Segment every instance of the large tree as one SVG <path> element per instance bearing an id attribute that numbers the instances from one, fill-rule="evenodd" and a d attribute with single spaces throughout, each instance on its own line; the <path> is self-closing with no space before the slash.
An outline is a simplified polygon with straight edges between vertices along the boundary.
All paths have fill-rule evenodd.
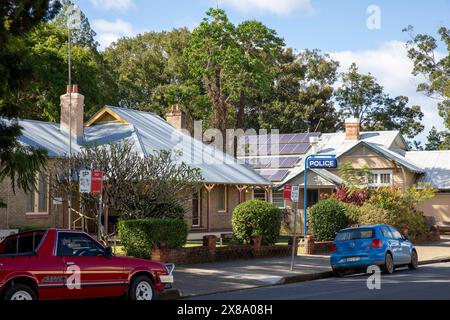
<path id="1" fill-rule="evenodd" d="M 333 86 L 337 77 L 338 62 L 331 59 L 329 55 L 324 54 L 317 50 L 306 50 L 297 54 L 291 49 L 286 49 L 273 70 L 274 80 L 269 96 L 263 97 L 258 105 L 251 111 L 254 116 L 249 117 L 249 121 L 254 120 L 254 127 L 261 127 L 279 130 L 286 133 L 295 132 L 311 132 L 317 130 L 323 132 L 335 132 L 339 119 L 336 113 L 333 101 Z"/>
<path id="2" fill-rule="evenodd" d="M 431 97 L 438 99 L 438 110 L 439 114 L 444 120 L 447 130 L 440 133 L 442 140 L 440 148 L 450 149 L 450 56 L 450 29 L 443 27 L 439 28 L 438 32 L 440 40 L 443 44 L 446 51 L 441 58 L 436 51 L 438 47 L 438 40 L 432 36 L 424 34 L 413 35 L 413 26 L 409 26 L 403 30 L 411 35 L 411 40 L 407 42 L 408 52 L 408 57 L 413 61 L 414 65 L 412 72 L 415 76 L 421 75 L 425 77 L 426 81 L 419 84 L 417 90 Z"/>
<path id="3" fill-rule="evenodd" d="M 110 67 L 117 86 L 120 106 L 124 107 L 154 112 L 162 116 L 166 113 L 169 105 L 176 103 L 184 104 L 193 117 L 200 119 L 209 113 L 210 104 L 199 82 L 191 79 L 186 60 L 183 54 L 183 50 L 188 44 L 191 35 L 189 30 L 185 28 L 170 31 L 156 32 L 149 32 L 132 37 L 119 39 L 106 49 L 103 55 Z"/>
<path id="4" fill-rule="evenodd" d="M 33 76 L 29 82 L 19 90 L 18 98 L 21 107 L 18 115 L 22 118 L 50 121 L 59 121 L 60 113 L 60 95 L 64 93 L 68 79 L 68 47 L 67 28 L 60 26 L 57 22 L 42 23 L 30 33 L 26 40 L 27 47 L 33 66 L 32 70 Z M 79 84 L 80 92 L 85 95 L 85 120 L 106 104 L 116 103 L 117 95 L 113 79 L 110 75 L 108 66 L 95 47 L 75 41 L 72 45 L 72 82 Z"/>
<path id="5" fill-rule="evenodd" d="M 213 108 L 214 126 L 222 133 L 224 140 L 227 128 L 244 128 L 246 123 L 246 116 L 257 98 L 268 94 L 273 82 L 272 68 L 275 64 L 284 44 L 283 40 L 277 36 L 275 31 L 256 21 L 246 21 L 236 26 L 230 22 L 225 12 L 218 9 L 211 9 L 206 13 L 206 17 L 193 32 L 188 47 L 185 52 L 190 70 L 194 78 L 201 81 L 206 92 L 211 101 Z"/>
<path id="6" fill-rule="evenodd" d="M 38 25 L 53 18 L 60 8 L 60 3 L 56 1 L 44 0 L 12 0 L 0 2 L 0 181 L 9 178 L 12 184 L 13 189 L 17 186 L 26 191 L 31 190 L 36 182 L 36 172 L 42 169 L 45 164 L 46 152 L 21 145 L 16 139 L 22 132 L 17 120 L 19 105 L 17 97 L 22 88 L 26 87 L 33 77 L 32 70 L 33 66 L 29 51 L 26 45 L 26 36 Z"/>
<path id="7" fill-rule="evenodd" d="M 427 137 L 427 141 L 425 145 L 425 150 L 434 150 L 445 149 L 444 140 L 445 138 L 442 132 L 440 132 L 433 126 L 429 133 Z"/>
<path id="8" fill-rule="evenodd" d="M 360 119 L 363 130 L 398 130 L 409 138 L 412 138 L 421 132 L 424 128 L 420 122 L 423 116 L 420 106 L 408 106 L 409 99 L 405 96 L 398 96 L 394 98 L 385 93 L 383 88 L 372 74 L 361 74 L 354 62 L 347 72 L 342 73 L 341 78 L 342 85 L 335 91 L 335 97 L 340 106 L 340 111 L 344 117 L 355 117 Z"/>

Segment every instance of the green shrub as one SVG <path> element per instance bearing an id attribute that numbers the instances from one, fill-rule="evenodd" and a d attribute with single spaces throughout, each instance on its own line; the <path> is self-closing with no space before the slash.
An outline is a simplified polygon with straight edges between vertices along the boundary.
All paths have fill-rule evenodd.
<path id="1" fill-rule="evenodd" d="M 427 231 L 426 223 L 425 223 L 422 212 L 418 210 L 417 205 L 419 203 L 434 196 L 434 190 L 427 185 L 422 188 L 411 187 L 405 190 L 403 190 L 396 188 L 381 188 L 375 191 L 369 201 L 370 204 L 379 209 L 381 209 L 376 223 L 386 223 L 391 225 L 398 229 L 401 232 L 407 229 L 409 234 L 414 237 L 424 235 Z M 365 217 L 360 223 L 364 222 L 369 218 Z M 365 212 L 364 216 L 368 216 Z"/>
<path id="2" fill-rule="evenodd" d="M 309 220 L 310 232 L 320 241 L 329 240 L 334 238 L 336 232 L 348 226 L 349 219 L 348 221 L 346 206 L 341 202 L 335 199 L 326 199 L 328 200 L 323 200 L 312 206 L 309 212 Z"/>
<path id="3" fill-rule="evenodd" d="M 345 213 L 347 217 L 349 226 L 350 225 L 356 225 L 360 224 L 360 220 L 361 212 L 360 206 L 352 203 L 343 203 L 346 209 Z"/>
<path id="4" fill-rule="evenodd" d="M 144 218 L 146 219 L 124 220 L 119 221 L 118 228 L 118 235 L 127 255 L 142 258 L 150 258 L 152 248 L 159 243 L 164 243 L 170 248 L 177 248 L 183 246 L 186 242 L 188 230 L 185 221 L 182 219 L 176 219 Z"/>
<path id="5" fill-rule="evenodd" d="M 370 203 L 364 203 L 360 208 L 360 213 L 357 221 L 359 225 L 364 225 L 385 224 L 392 224 L 390 216 L 390 211 L 376 206 Z"/>
<path id="6" fill-rule="evenodd" d="M 267 245 L 274 244 L 279 236 L 282 216 L 282 211 L 274 205 L 265 201 L 257 200 L 251 200 L 238 205 L 234 210 L 232 216 L 232 227 L 235 238 L 244 243 L 250 243 L 250 237 L 254 235 L 258 235 L 262 237 L 262 244 Z"/>
<path id="7" fill-rule="evenodd" d="M 15 228 L 19 230 L 19 233 L 34 231 L 38 231 L 45 230 L 49 229 L 49 227 L 44 227 L 28 226 L 23 226 L 21 227 Z"/>

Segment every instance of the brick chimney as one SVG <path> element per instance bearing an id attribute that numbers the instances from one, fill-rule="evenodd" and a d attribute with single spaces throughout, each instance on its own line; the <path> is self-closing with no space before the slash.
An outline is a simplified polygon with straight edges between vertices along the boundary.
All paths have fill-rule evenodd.
<path id="1" fill-rule="evenodd" d="M 166 121 L 170 124 L 177 129 L 188 129 L 187 117 L 185 112 L 182 110 L 184 109 L 182 105 L 178 104 L 175 104 L 171 106 L 171 111 L 169 111 L 166 115 Z"/>
<path id="2" fill-rule="evenodd" d="M 69 133 L 70 127 L 72 128 L 71 135 L 77 138 L 82 138 L 84 133 L 84 96 L 78 93 L 78 88 L 77 84 L 73 84 L 72 89 L 68 84 L 66 94 L 60 96 L 61 113 L 60 120 L 60 129 L 68 133 Z M 71 108 L 70 105 L 70 100 L 71 102 Z M 71 95 L 68 94 L 71 92 Z"/>
<path id="3" fill-rule="evenodd" d="M 358 118 L 349 118 L 345 120 L 345 139 L 348 140 L 359 140 L 360 136 L 360 119 Z"/>

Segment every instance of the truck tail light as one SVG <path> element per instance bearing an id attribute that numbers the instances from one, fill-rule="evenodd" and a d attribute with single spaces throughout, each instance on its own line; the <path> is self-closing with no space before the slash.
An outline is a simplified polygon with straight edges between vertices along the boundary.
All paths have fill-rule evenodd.
<path id="1" fill-rule="evenodd" d="M 380 239 L 373 239 L 371 245 L 372 248 L 380 248 L 382 247 L 382 243 Z"/>

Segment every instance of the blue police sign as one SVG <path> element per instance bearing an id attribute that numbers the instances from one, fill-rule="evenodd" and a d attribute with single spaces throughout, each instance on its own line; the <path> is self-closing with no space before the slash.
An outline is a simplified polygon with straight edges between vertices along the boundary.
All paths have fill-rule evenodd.
<path id="1" fill-rule="evenodd" d="M 313 169 L 333 169 L 338 167 L 338 162 L 336 158 L 334 157 L 312 157 L 307 159 L 307 167 Z"/>
<path id="2" fill-rule="evenodd" d="M 304 221 L 308 221 L 307 216 L 307 212 L 308 200 L 307 196 L 308 186 L 308 169 L 333 169 L 338 167 L 338 163 L 337 159 L 335 155 L 309 155 L 305 160 L 304 165 L 305 163 L 304 174 L 304 202 L 303 200 L 304 208 Z M 307 223 L 304 223 L 304 235 L 307 235 L 308 228 Z"/>

